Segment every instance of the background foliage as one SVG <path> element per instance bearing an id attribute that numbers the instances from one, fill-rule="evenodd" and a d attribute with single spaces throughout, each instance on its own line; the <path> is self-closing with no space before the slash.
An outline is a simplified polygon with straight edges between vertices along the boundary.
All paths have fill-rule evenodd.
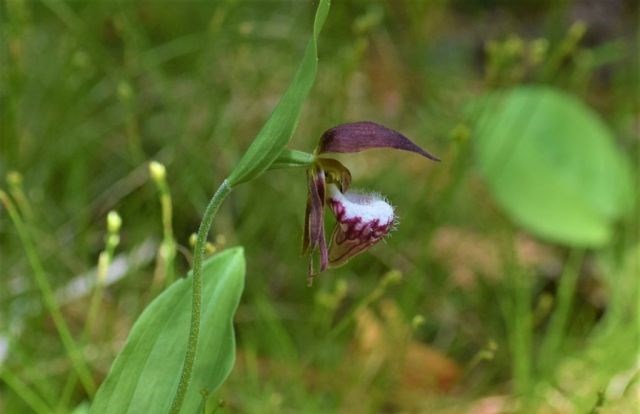
<path id="1" fill-rule="evenodd" d="M 277 170 L 237 188 L 224 205 L 214 224 L 213 248 L 243 244 L 247 260 L 246 287 L 236 318 L 238 358 L 230 379 L 209 401 L 210 412 L 222 400 L 220 412 L 590 412 L 623 412 L 638 403 L 638 281 L 640 253 L 637 206 L 638 118 L 637 5 L 632 1 L 376 1 L 335 1 L 320 38 L 318 77 L 303 110 L 291 147 L 311 152 L 323 130 L 347 121 L 373 120 L 401 131 L 444 160 L 439 165 L 403 154 L 372 152 L 342 158 L 354 175 L 354 185 L 385 193 L 398 209 L 401 225 L 387 243 L 318 279 L 312 289 L 306 288 L 306 260 L 299 255 L 306 190 L 303 170 Z M 82 352 L 100 384 L 138 315 L 160 290 L 169 271 L 157 263 L 156 251 L 164 236 L 158 192 L 147 171 L 149 160 L 164 162 L 173 204 L 173 233 L 179 246 L 173 271 L 180 276 L 190 268 L 189 236 L 195 231 L 209 196 L 240 158 L 286 88 L 303 53 L 310 32 L 315 4 L 305 1 L 196 1 L 187 3 L 111 1 L 72 2 L 7 0 L 0 5 L 2 23 L 0 171 L 36 242 L 35 249 L 74 337 L 81 338 L 91 297 L 87 284 L 105 246 L 105 215 L 116 208 L 124 222 L 97 318 L 92 321 Z M 472 103 L 525 84 L 551 87 L 592 110 L 589 116 L 603 124 L 614 155 L 589 153 L 578 137 L 560 151 L 554 139 L 523 162 L 551 156 L 558 170 L 540 169 L 540 178 L 573 177 L 590 159 L 627 171 L 629 183 L 619 197 L 627 206 L 606 217 L 611 236 L 595 247 L 549 237 L 513 218 L 482 165 L 482 136 Z M 67 413 L 89 400 L 82 387 L 66 385 L 72 368 L 42 299 L 15 227 L 3 207 L 0 211 L 0 412 L 24 412 L 28 407 L 21 383 L 49 406 Z M 586 195 L 575 202 L 603 206 L 609 201 L 580 177 L 567 187 Z M 571 199 L 549 186 L 548 200 L 564 199 L 562 209 L 571 218 Z M 526 199 L 528 187 L 513 185 L 510 199 Z M 567 150 L 585 163 L 567 163 Z"/>

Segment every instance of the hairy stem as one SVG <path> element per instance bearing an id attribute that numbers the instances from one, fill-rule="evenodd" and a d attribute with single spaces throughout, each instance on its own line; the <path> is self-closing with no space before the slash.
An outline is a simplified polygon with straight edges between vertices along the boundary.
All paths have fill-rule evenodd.
<path id="1" fill-rule="evenodd" d="M 192 307 L 189 338 L 180 380 L 170 411 L 173 414 L 178 414 L 181 409 L 192 378 L 192 371 L 195 362 L 200 330 L 200 324 L 202 301 L 202 276 L 203 262 L 208 235 L 212 224 L 213 219 L 223 201 L 228 195 L 232 189 L 226 179 L 220 186 L 211 199 L 205 211 L 199 228 L 194 251 Z"/>

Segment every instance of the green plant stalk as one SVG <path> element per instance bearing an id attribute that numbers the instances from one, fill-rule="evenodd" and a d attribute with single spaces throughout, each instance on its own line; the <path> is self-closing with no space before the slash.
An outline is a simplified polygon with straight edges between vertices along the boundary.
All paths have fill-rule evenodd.
<path id="1" fill-rule="evenodd" d="M 531 364 L 532 329 L 531 290 L 532 286 L 530 276 L 524 269 L 516 268 L 514 274 L 513 291 L 514 309 L 512 330 L 513 364 L 513 371 L 516 388 L 516 392 L 520 395 L 527 397 L 531 389 L 531 377 L 532 373 Z"/>
<path id="2" fill-rule="evenodd" d="M 4 191 L 0 190 L 0 200 L 5 206 L 15 226 L 24 248 L 34 273 L 34 277 L 39 290 L 43 298 L 46 309 L 50 313 L 63 345 L 80 380 L 87 393 L 91 396 L 94 395 L 96 388 L 92 378 L 91 373 L 83 358 L 82 354 L 73 338 L 59 307 L 57 303 L 52 289 L 47 280 L 44 269 L 40 261 L 27 229 L 11 200 Z"/>
<path id="3" fill-rule="evenodd" d="M 160 247 L 160 254 L 163 261 L 164 269 L 164 277 L 165 287 L 171 286 L 175 278 L 173 266 L 175 258 L 176 248 L 176 243 L 173 235 L 172 224 L 172 204 L 171 195 L 166 181 L 159 182 L 159 184 L 163 232 L 163 241 Z"/>
<path id="4" fill-rule="evenodd" d="M 208 235 L 215 215 L 225 198 L 228 196 L 232 189 L 227 180 L 225 180 L 216 191 L 206 208 L 200 225 L 194 250 L 192 305 L 190 328 L 187 349 L 180 379 L 174 399 L 172 403 L 170 413 L 175 414 L 180 413 L 185 398 L 192 378 L 192 372 L 196 357 L 200 328 L 200 322 L 202 302 L 202 277 L 203 263 Z"/>
<path id="5" fill-rule="evenodd" d="M 584 255 L 584 250 L 572 250 L 563 270 L 559 283 L 556 302 L 555 309 L 552 315 L 548 330 L 542 343 L 540 349 L 540 359 L 543 363 L 543 370 L 551 367 L 557 355 L 557 353 L 562 341 L 562 336 L 568 320 L 571 309 L 573 296 L 575 292 L 576 285 L 580 272 L 580 268 Z"/>
<path id="6" fill-rule="evenodd" d="M 7 368 L 0 368 L 0 380 L 6 384 L 19 397 L 36 413 L 41 414 L 47 414 L 51 412 L 51 408 L 47 404 L 41 397 L 29 388 L 29 386 L 22 381 Z"/>
<path id="7" fill-rule="evenodd" d="M 115 249 L 119 243 L 119 236 L 118 232 L 108 232 L 106 238 L 105 250 L 100 253 L 97 268 L 95 284 L 83 330 L 81 338 L 82 343 L 86 343 L 96 320 L 98 316 L 99 306 L 102 301 L 107 274 L 115 253 Z M 62 391 L 57 408 L 58 412 L 64 412 L 69 405 L 73 391 L 77 382 L 77 375 L 70 375 Z"/>
<path id="8" fill-rule="evenodd" d="M 525 413 L 531 401 L 532 381 L 532 347 L 533 325 L 532 296 L 532 275 L 520 265 L 515 248 L 516 241 L 514 232 L 510 231 L 506 236 L 502 247 L 505 252 L 504 258 L 507 265 L 507 269 L 505 285 L 506 289 L 505 294 L 508 305 L 504 307 L 508 333 L 508 338 L 512 361 L 511 367 L 515 393 L 522 398 Z"/>
<path id="9" fill-rule="evenodd" d="M 110 232 L 107 235 L 105 249 L 99 256 L 95 285 L 89 308 L 82 335 L 84 341 L 88 338 L 91 332 L 91 328 L 94 324 L 98 316 L 99 306 L 102 301 L 107 274 L 115 253 L 116 248 L 119 243 L 119 234 Z"/>
<path id="10" fill-rule="evenodd" d="M 307 168 L 311 166 L 316 160 L 316 156 L 312 154 L 301 151 L 295 150 L 290 150 L 285 148 L 271 165 L 268 170 L 287 168 Z"/>
<path id="11" fill-rule="evenodd" d="M 34 219 L 34 214 L 29 201 L 24 191 L 24 188 L 22 184 L 22 178 L 19 173 L 13 172 L 15 173 L 9 173 L 7 177 L 7 181 L 9 186 L 9 191 L 16 203 L 18 208 L 22 214 L 26 219 L 26 223 L 33 223 Z"/>
<path id="12" fill-rule="evenodd" d="M 104 289 L 104 280 L 110 264 L 113 253 L 106 250 L 100 254 L 97 270 L 97 276 L 93 293 L 91 299 L 81 338 L 82 342 L 86 343 L 89 337 L 90 333 L 98 314 L 100 304 L 102 300 Z M 71 375 L 65 385 L 62 392 L 58 407 L 59 412 L 63 412 L 64 408 L 68 406 L 74 389 L 76 384 L 77 376 Z"/>

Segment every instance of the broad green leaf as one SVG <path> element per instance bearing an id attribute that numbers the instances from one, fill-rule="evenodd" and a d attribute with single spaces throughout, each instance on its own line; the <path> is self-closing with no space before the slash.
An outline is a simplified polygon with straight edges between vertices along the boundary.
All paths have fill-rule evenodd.
<path id="1" fill-rule="evenodd" d="M 107 377 L 99 389 L 91 409 L 91 413 L 163 413 L 168 412 L 179 381 L 179 373 L 184 359 L 189 331 L 191 306 L 192 276 L 175 282 L 149 305 L 135 323 L 124 347 L 113 364 Z M 226 250 L 205 261 L 203 269 L 203 302 L 200 337 L 192 382 L 183 407 L 185 413 L 196 413 L 203 402 L 200 390 L 207 389 L 210 393 L 220 386 L 231 370 L 235 357 L 235 340 L 232 322 L 244 285 L 245 264 L 243 249 L 238 247 Z"/>
<path id="2" fill-rule="evenodd" d="M 330 5 L 330 0 L 320 0 L 316 12 L 312 37 L 307 46 L 302 60 L 293 80 L 270 116 L 228 178 L 228 182 L 232 186 L 251 180 L 268 169 L 277 158 L 290 139 L 296 127 L 302 105 L 314 82 L 317 70 L 317 40 L 321 29 L 326 19 Z"/>
<path id="3" fill-rule="evenodd" d="M 614 221 L 630 211 L 632 202 L 631 170 L 627 160 L 615 147 L 613 135 L 595 112 L 570 95 L 547 87 L 537 86 L 523 86 L 490 95 L 475 106 L 477 116 L 475 144 L 478 164 L 494 197 L 512 219 L 533 233 L 553 241 L 578 246 L 600 246 L 610 239 Z"/>

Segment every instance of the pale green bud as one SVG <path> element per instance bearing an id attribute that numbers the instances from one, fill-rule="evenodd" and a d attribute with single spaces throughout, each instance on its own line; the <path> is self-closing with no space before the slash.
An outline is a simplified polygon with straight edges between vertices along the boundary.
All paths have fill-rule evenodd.
<path id="1" fill-rule="evenodd" d="M 532 63 L 537 64 L 541 62 L 545 57 L 549 47 L 549 43 L 547 39 L 543 38 L 539 38 L 531 42 L 531 46 L 530 53 Z"/>
<path id="2" fill-rule="evenodd" d="M 133 94 L 133 91 L 129 83 L 125 81 L 120 81 L 117 87 L 117 92 L 119 97 L 123 100 L 129 100 Z"/>
<path id="3" fill-rule="evenodd" d="M 581 39 L 584 35 L 587 29 L 587 25 L 583 22 L 582 21 L 578 21 L 573 24 L 572 25 L 569 30 L 568 37 L 575 41 Z"/>
<path id="4" fill-rule="evenodd" d="M 414 330 L 425 324 L 426 320 L 424 316 L 419 314 L 417 315 L 416 315 L 412 318 L 411 325 Z"/>
<path id="5" fill-rule="evenodd" d="M 155 182 L 159 183 L 164 181 L 166 177 L 166 167 L 162 164 L 156 161 L 151 161 L 149 164 L 149 169 L 150 175 Z"/>
<path id="6" fill-rule="evenodd" d="M 22 176 L 19 172 L 15 171 L 11 171 L 7 173 L 6 179 L 9 185 L 12 186 L 19 186 L 21 185 L 23 180 Z"/>
<path id="7" fill-rule="evenodd" d="M 118 213 L 115 211 L 110 211 L 107 216 L 107 228 L 108 232 L 113 234 L 118 233 L 120 229 L 122 224 L 122 220 Z"/>

